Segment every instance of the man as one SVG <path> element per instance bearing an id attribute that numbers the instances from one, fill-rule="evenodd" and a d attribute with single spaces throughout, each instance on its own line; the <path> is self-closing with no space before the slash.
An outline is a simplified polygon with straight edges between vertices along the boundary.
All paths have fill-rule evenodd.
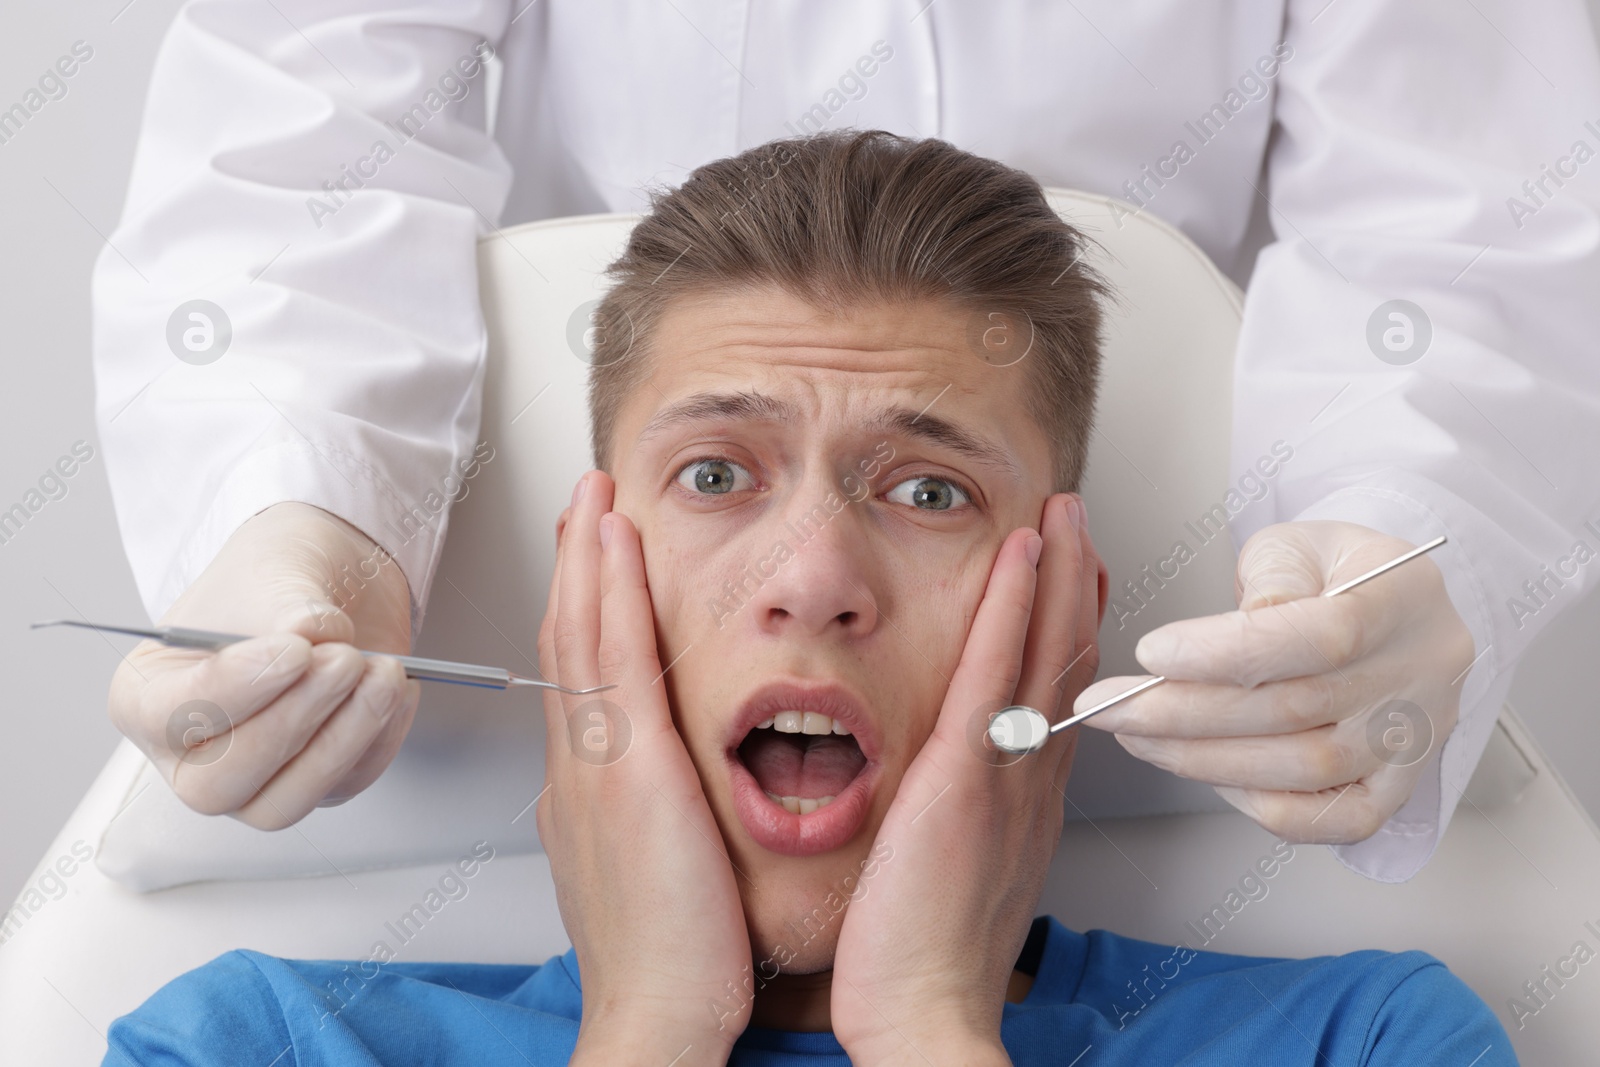
<path id="1" fill-rule="evenodd" d="M 1058 838 L 1075 736 L 1016 760 L 983 740 L 993 712 L 1021 702 L 1056 720 L 1093 678 L 1108 584 L 1077 495 L 1094 409 L 1101 283 L 1080 261 L 1081 242 L 1027 175 L 936 141 L 907 141 L 878 131 L 776 142 L 700 169 L 633 230 L 602 309 L 590 393 L 595 461 L 558 525 L 559 553 L 540 643 L 541 661 L 566 686 L 615 685 L 602 697 L 547 696 L 547 782 L 536 813 L 573 951 L 540 967 L 392 964 L 351 978 L 348 966 L 232 953 L 174 982 L 110 1030 L 111 1048 L 139 1062 L 267 1062 L 292 1047 L 297 1063 L 486 1062 L 518 1054 L 529 1063 L 1065 1063 L 1093 1048 L 1094 1063 L 1515 1063 L 1507 1037 L 1482 1001 L 1426 954 L 1366 952 L 1307 960 L 1250 959 L 1073 930 L 1033 913 Z M 1027 360 L 993 360 L 972 321 L 1027 320 L 1038 342 Z M 1404 547 L 1396 543 L 1344 562 L 1335 580 L 1359 573 Z M 1119 1006 L 1127 985 L 1151 998 L 1136 1015 Z"/>

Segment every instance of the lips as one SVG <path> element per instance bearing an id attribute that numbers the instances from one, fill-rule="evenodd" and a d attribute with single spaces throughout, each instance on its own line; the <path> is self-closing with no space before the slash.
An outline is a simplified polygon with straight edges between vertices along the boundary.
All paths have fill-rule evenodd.
<path id="1" fill-rule="evenodd" d="M 782 682 L 763 686 L 744 701 L 730 727 L 726 749 L 735 809 L 748 834 L 761 846 L 780 854 L 800 856 L 830 851 L 853 839 L 865 820 L 878 770 L 879 734 L 862 701 L 844 687 L 832 683 Z"/>

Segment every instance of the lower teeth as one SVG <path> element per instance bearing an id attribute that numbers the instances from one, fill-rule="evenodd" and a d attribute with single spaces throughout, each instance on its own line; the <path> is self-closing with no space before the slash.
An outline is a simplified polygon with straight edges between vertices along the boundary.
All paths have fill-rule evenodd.
<path id="1" fill-rule="evenodd" d="M 804 798 L 793 796 L 780 796 L 767 791 L 763 791 L 768 798 L 792 814 L 808 814 L 831 803 L 836 797 L 831 795 L 819 798 Z"/>

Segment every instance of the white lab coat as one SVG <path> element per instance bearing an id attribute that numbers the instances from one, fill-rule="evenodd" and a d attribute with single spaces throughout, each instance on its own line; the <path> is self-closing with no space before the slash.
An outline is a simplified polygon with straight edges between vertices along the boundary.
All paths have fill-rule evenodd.
<path id="1" fill-rule="evenodd" d="M 1600 515 L 1600 367 L 1592 353 L 1600 328 L 1600 166 L 1574 147 L 1600 148 L 1600 72 L 1591 27 L 1579 0 L 1550 0 L 1535 14 L 1506 2 L 1331 0 L 786 0 L 782 2 L 566 0 L 197 0 L 181 10 L 157 59 L 124 213 L 93 274 L 97 411 L 121 532 L 146 608 L 158 617 L 248 516 L 280 500 L 309 501 L 382 538 L 391 518 L 424 498 L 476 444 L 485 341 L 477 298 L 474 241 L 495 227 L 551 216 L 643 208 L 645 186 L 675 184 L 695 165 L 821 123 L 935 136 L 1030 171 L 1044 183 L 1116 195 L 1175 224 L 1249 287 L 1236 382 L 1234 468 L 1244 472 L 1281 437 L 1295 448 L 1270 497 L 1234 521 L 1236 544 L 1266 523 L 1308 517 L 1345 518 L 1416 542 L 1446 531 L 1451 543 L 1433 554 L 1481 654 L 1464 683 L 1461 722 L 1410 802 L 1372 840 L 1335 849 L 1344 863 L 1374 879 L 1409 878 L 1429 857 L 1487 739 L 1516 659 L 1550 618 L 1592 584 L 1600 563 L 1578 568 L 1536 602 L 1522 588 L 1596 535 L 1580 524 Z M 1399 296 L 1421 305 L 1433 323 L 1432 347 L 1418 363 L 1391 367 L 1367 350 L 1366 321 L 1380 303 Z M 221 305 L 233 324 L 233 351 L 206 366 L 175 360 L 165 332 L 174 308 L 196 297 Z M 422 610 L 445 530 L 393 546 Z M 1253 206 L 1268 197 L 1276 237 L 1254 265 L 1237 262 Z M 471 61 L 486 40 L 504 65 L 498 100 Z"/>

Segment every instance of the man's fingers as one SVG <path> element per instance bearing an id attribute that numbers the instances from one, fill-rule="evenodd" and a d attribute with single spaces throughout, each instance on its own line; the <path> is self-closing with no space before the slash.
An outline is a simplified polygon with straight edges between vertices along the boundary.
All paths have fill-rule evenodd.
<path id="1" fill-rule="evenodd" d="M 602 520 L 609 528 L 608 540 L 603 549 L 603 580 L 599 658 L 600 678 L 619 687 L 600 695 L 617 709 L 652 714 L 653 722 L 638 721 L 632 725 L 672 730 L 670 715 L 662 681 L 664 673 L 658 658 L 653 611 L 639 536 L 631 521 L 621 513 L 609 512 Z"/>
<path id="2" fill-rule="evenodd" d="M 1026 553 L 1029 540 L 1039 535 L 1026 528 L 1013 531 L 1002 543 L 955 672 L 948 689 L 940 722 L 950 721 L 950 730 L 965 731 L 971 716 L 983 709 L 996 710 L 1013 702 L 1022 669 L 1023 651 L 1034 602 L 1037 574 Z"/>
<path id="3" fill-rule="evenodd" d="M 1076 676 L 1082 677 L 1086 683 L 1093 680 L 1099 665 L 1098 632 L 1103 620 L 1104 610 L 1108 601 L 1109 577 L 1106 566 L 1093 543 L 1088 524 L 1086 505 L 1080 497 L 1077 501 L 1079 512 L 1079 535 L 1081 543 L 1083 589 L 1080 601 L 1078 643 L 1081 650 L 1094 646 L 1082 665 L 1073 667 Z"/>
<path id="4" fill-rule="evenodd" d="M 1041 518 L 1040 534 L 1044 542 L 1037 572 L 1036 590 L 1026 639 L 1020 679 L 1014 702 L 1037 709 L 1053 722 L 1057 720 L 1068 669 L 1080 670 L 1085 666 L 1081 638 L 1086 594 L 1084 540 L 1066 512 L 1070 496 L 1058 493 L 1047 500 Z M 1088 569 L 1088 609 L 1091 620 L 1095 614 L 1094 569 L 1091 558 Z M 1088 664 L 1091 673 L 1096 664 Z"/>
<path id="5" fill-rule="evenodd" d="M 297 681 L 269 706 L 240 723 L 233 721 L 233 710 L 220 703 L 211 703 L 218 714 L 208 716 L 195 713 L 195 729 L 165 732 L 166 750 L 158 754 L 158 765 L 167 768 L 172 788 L 187 805 L 204 814 L 224 814 L 237 810 L 300 751 L 361 681 L 368 661 L 351 646 L 329 642 L 311 648 L 309 666 Z M 218 724 L 232 726 L 223 732 L 213 729 Z"/>
<path id="6" fill-rule="evenodd" d="M 552 594 L 554 663 L 559 684 L 579 688 L 602 684 L 618 686 L 604 693 L 581 696 L 562 695 L 559 701 L 547 700 L 547 767 L 555 778 L 568 750 L 586 765 L 609 766 L 624 755 L 637 729 L 673 730 L 663 691 L 651 692 L 663 676 L 656 652 L 654 620 L 639 537 L 627 517 L 610 511 L 615 485 L 602 472 L 589 472 L 584 490 L 559 528 L 558 575 Z M 548 721 L 555 712 L 563 721 L 558 724 Z M 601 541 L 602 521 L 607 540 Z"/>
<path id="7" fill-rule="evenodd" d="M 566 521 L 571 511 L 570 507 L 564 510 L 556 528 L 556 552 L 546 609 L 541 624 L 538 640 L 538 652 L 541 675 L 544 680 L 552 680 L 557 671 L 558 659 L 555 647 L 555 626 L 560 598 L 561 577 L 564 559 Z M 566 728 L 564 707 L 561 693 L 548 689 L 541 689 L 540 694 L 545 714 L 547 752 L 553 749 L 558 750 L 566 744 Z"/>
<path id="8" fill-rule="evenodd" d="M 1083 563 L 1082 570 L 1083 589 L 1080 597 L 1077 643 L 1078 649 L 1059 681 L 1064 693 L 1074 694 L 1092 682 L 1099 670 L 1100 662 L 1098 631 L 1103 619 L 1109 585 L 1107 568 L 1094 546 L 1088 528 L 1086 508 L 1080 497 L 1078 503 Z M 1053 776 L 1054 788 L 1058 793 L 1063 791 L 1071 770 L 1078 734 L 1073 729 L 1071 738 L 1060 745 L 1060 758 Z"/>
<path id="9" fill-rule="evenodd" d="M 415 682 L 408 687 L 403 667 L 394 658 L 371 659 L 361 680 L 306 743 L 255 795 L 233 812 L 235 818 L 261 830 L 275 830 L 289 826 L 308 815 L 348 773 L 361 760 L 394 718 L 414 706 Z"/>
<path id="10" fill-rule="evenodd" d="M 601 548 L 598 536 L 599 518 L 612 507 L 613 483 L 603 472 L 589 471 L 577 484 L 571 519 L 563 533 L 559 602 L 556 606 L 554 645 L 556 656 L 555 675 L 546 677 L 568 688 L 586 688 L 601 684 L 597 654 L 600 628 L 601 575 Z M 588 698 L 563 695 L 562 706 L 568 712 Z"/>
<path id="11" fill-rule="evenodd" d="M 1362 723 L 1355 721 L 1287 735 L 1230 738 L 1158 739 L 1117 735 L 1118 742 L 1134 756 L 1181 777 L 1211 784 L 1268 790 L 1314 791 L 1357 781 L 1385 764 L 1365 741 Z"/>
<path id="12" fill-rule="evenodd" d="M 1079 497 L 1078 502 L 1080 524 L 1077 534 L 1080 540 L 1081 574 L 1082 589 L 1080 594 L 1076 650 L 1059 682 L 1065 693 L 1077 693 L 1079 685 L 1087 686 L 1098 673 L 1100 662 L 1098 631 L 1102 621 L 1109 583 L 1107 570 L 1093 543 L 1088 529 L 1086 508 Z"/>

